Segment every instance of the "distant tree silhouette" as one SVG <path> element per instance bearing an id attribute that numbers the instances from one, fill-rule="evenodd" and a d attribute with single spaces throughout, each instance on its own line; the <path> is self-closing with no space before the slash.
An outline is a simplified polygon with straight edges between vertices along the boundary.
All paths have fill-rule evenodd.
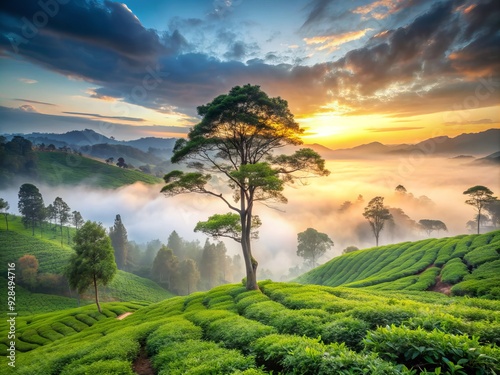
<path id="1" fill-rule="evenodd" d="M 481 213 L 486 204 L 489 202 L 495 201 L 497 198 L 493 196 L 493 192 L 488 188 L 484 186 L 478 185 L 473 187 L 472 187 L 463 192 L 464 195 L 469 195 L 469 199 L 466 200 L 465 203 L 472 206 L 476 209 L 477 213 L 477 234 L 480 234 L 480 229 Z"/>
<path id="2" fill-rule="evenodd" d="M 163 245 L 159 250 L 153 262 L 152 271 L 152 278 L 161 285 L 170 291 L 174 291 L 177 287 L 176 283 L 177 279 L 177 275 L 179 266 L 178 258 L 174 254 L 172 250 Z"/>
<path id="3" fill-rule="evenodd" d="M 70 207 L 59 197 L 57 197 L 52 204 L 55 221 L 59 223 L 61 239 L 61 247 L 63 244 L 63 225 L 69 222 L 70 216 Z"/>
<path id="4" fill-rule="evenodd" d="M 127 266 L 127 262 L 128 258 L 127 253 L 127 246 L 128 242 L 127 233 L 126 229 L 122 222 L 120 214 L 115 217 L 114 227 L 110 227 L 109 234 L 114 252 L 115 257 L 117 266 L 119 270 L 125 270 Z"/>
<path id="5" fill-rule="evenodd" d="M 22 221 L 25 227 L 31 226 L 32 230 L 32 235 L 34 235 L 35 227 L 40 220 L 44 218 L 45 213 L 45 209 L 43 201 L 43 197 L 36 186 L 32 184 L 26 183 L 21 186 L 18 195 L 18 209 L 22 216 Z"/>
<path id="6" fill-rule="evenodd" d="M 364 211 L 363 216 L 367 219 L 369 223 L 376 240 L 376 245 L 378 248 L 379 241 L 379 237 L 380 233 L 384 227 L 385 221 L 386 221 L 392 218 L 388 208 L 384 206 L 384 197 L 377 196 L 370 201 Z"/>
<path id="7" fill-rule="evenodd" d="M 423 219 L 419 221 L 419 224 L 423 230 L 427 233 L 428 236 L 430 236 L 432 232 L 436 230 L 437 231 L 439 232 L 441 230 L 446 231 L 448 230 L 445 224 L 441 221 L 439 220 Z"/>
<path id="8" fill-rule="evenodd" d="M 297 250 L 297 255 L 301 257 L 308 263 L 311 268 L 317 267 L 317 260 L 328 250 L 335 244 L 333 242 L 327 234 L 319 232 L 313 228 L 308 228 L 303 232 L 298 233 L 297 238 L 298 243 Z"/>
<path id="9" fill-rule="evenodd" d="M 119 157 L 117 162 L 116 165 L 121 168 L 128 168 L 128 166 L 125 162 L 124 158 L 123 157 Z"/>
<path id="10" fill-rule="evenodd" d="M 0 198 L 0 213 L 1 211 L 4 215 L 6 224 L 6 228 L 7 232 L 9 230 L 8 223 L 8 211 L 10 208 L 9 203 L 5 200 L 2 198 Z"/>
<path id="11" fill-rule="evenodd" d="M 345 248 L 342 252 L 342 254 L 346 254 L 360 250 L 359 249 L 359 248 L 355 246 L 349 246 Z"/>
<path id="12" fill-rule="evenodd" d="M 73 211 L 72 214 L 72 223 L 76 229 L 77 231 L 84 223 L 84 221 L 82 216 L 80 212 L 78 211 Z"/>

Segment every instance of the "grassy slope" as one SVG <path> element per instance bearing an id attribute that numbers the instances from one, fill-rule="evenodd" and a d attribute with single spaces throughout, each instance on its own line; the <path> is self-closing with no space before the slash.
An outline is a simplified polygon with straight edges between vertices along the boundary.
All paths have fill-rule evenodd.
<path id="1" fill-rule="evenodd" d="M 439 281 L 453 286 L 451 292 L 456 295 L 484 296 L 500 299 L 500 230 L 478 235 L 469 235 L 396 244 L 358 251 L 335 258 L 296 279 L 298 282 L 331 286 L 362 287 L 383 290 L 429 290 Z"/>
<path id="2" fill-rule="evenodd" d="M 403 293 L 387 292 L 263 281 L 260 285 L 262 291 L 247 291 L 240 285 L 227 285 L 139 308 L 135 313 L 121 321 L 106 318 L 125 311 L 134 311 L 138 306 L 106 305 L 104 314 L 98 314 L 91 306 L 18 320 L 16 370 L 9 369 L 2 357 L 0 364 L 7 374 L 123 374 L 133 375 L 132 364 L 144 347 L 157 373 L 180 374 L 240 374 L 253 375 L 274 373 L 293 374 L 370 374 L 374 375 L 411 374 L 406 368 L 414 368 L 413 375 L 441 368 L 441 374 L 451 374 L 451 367 L 463 366 L 464 373 L 493 374 L 500 364 L 500 349 L 493 346 L 500 343 L 500 301 L 460 297 L 450 298 L 438 293 L 421 292 Z M 0 321 L 0 338 L 7 337 L 6 324 Z"/>
<path id="3" fill-rule="evenodd" d="M 30 230 L 24 229 L 20 221 L 20 217 L 10 216 L 9 225 L 9 232 L 5 231 L 5 222 L 0 223 L 0 268 L 1 276 L 5 278 L 8 263 L 15 262 L 24 255 L 28 254 L 36 256 L 39 262 L 39 273 L 62 273 L 73 250 L 65 244 L 61 247 L 59 237 L 45 233 L 41 239 L 39 232 L 32 236 Z M 123 271 L 119 271 L 109 286 L 100 288 L 102 300 L 118 300 L 123 301 L 138 300 L 152 302 L 157 302 L 172 297 L 172 294 L 166 291 L 150 280 Z M 60 308 L 75 307 L 77 303 L 75 299 L 52 296 L 48 297 L 44 294 L 33 293 L 20 289 L 22 301 L 17 305 L 19 314 L 28 314 L 41 311 L 53 311 L 60 303 Z M 7 285 L 6 278 L 0 280 L 2 286 Z M 7 306 L 1 306 L 0 311 L 4 311 Z M 63 228 L 63 234 L 66 235 L 66 228 Z M 29 303 L 26 302 L 29 297 Z"/>
<path id="4" fill-rule="evenodd" d="M 150 184 L 161 182 L 161 179 L 144 173 L 133 170 L 129 170 L 110 165 L 91 159 L 73 154 L 68 154 L 60 152 L 37 152 L 38 159 L 37 168 L 40 181 L 53 185 L 69 185 L 84 184 L 97 187 L 108 188 L 116 188 L 124 185 L 128 185 L 138 181 Z"/>

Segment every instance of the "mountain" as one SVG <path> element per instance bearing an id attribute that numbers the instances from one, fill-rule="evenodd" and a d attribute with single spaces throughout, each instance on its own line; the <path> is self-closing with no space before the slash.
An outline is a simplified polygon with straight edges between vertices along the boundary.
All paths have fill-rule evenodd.
<path id="1" fill-rule="evenodd" d="M 362 158 L 378 156 L 402 155 L 416 153 L 430 155 L 450 156 L 463 154 L 472 155 L 486 155 L 498 151 L 500 143 L 500 129 L 490 129 L 483 132 L 464 134 L 452 138 L 445 136 L 430 138 L 421 142 L 414 144 L 385 145 L 379 142 L 374 142 L 346 149 L 338 149 L 329 151 L 321 155 L 335 158 L 343 158 L 347 157 Z"/>
<path id="2" fill-rule="evenodd" d="M 374 290 L 439 290 L 456 295 L 485 296 L 500 299 L 500 292 L 497 287 L 500 283 L 500 230 L 479 235 L 465 235 L 447 238 L 433 239 L 383 246 L 357 251 L 335 258 L 297 278 L 297 282 L 333 286 L 341 286 L 357 288 L 362 287 Z"/>
<path id="3" fill-rule="evenodd" d="M 480 158 L 473 161 L 473 163 L 482 164 L 500 164 L 500 151 L 499 151 L 482 158 Z"/>

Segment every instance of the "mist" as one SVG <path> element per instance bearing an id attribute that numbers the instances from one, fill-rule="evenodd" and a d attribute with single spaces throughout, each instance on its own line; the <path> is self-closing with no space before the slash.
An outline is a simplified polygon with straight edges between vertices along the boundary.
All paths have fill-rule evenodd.
<path id="1" fill-rule="evenodd" d="M 288 274 L 289 268 L 302 264 L 303 260 L 296 255 L 297 245 L 297 234 L 311 227 L 328 234 L 336 245 L 319 261 L 324 262 L 341 254 L 343 249 L 352 245 L 360 249 L 375 246 L 374 238 L 362 214 L 364 208 L 374 196 L 384 196 L 386 206 L 402 209 L 409 218 L 417 222 L 422 219 L 434 219 L 443 221 L 448 226 L 448 232 L 432 233 L 433 238 L 467 233 L 466 222 L 474 218 L 475 212 L 471 206 L 465 205 L 463 191 L 474 185 L 488 186 L 497 196 L 500 191 L 500 178 L 497 165 L 478 165 L 458 159 L 427 157 L 416 160 L 403 157 L 371 160 L 327 160 L 327 167 L 331 172 L 330 176 L 310 179 L 305 186 L 299 183 L 284 189 L 289 204 L 277 206 L 273 209 L 261 204 L 255 206 L 254 212 L 260 216 L 263 224 L 259 231 L 261 237 L 253 242 L 254 257 L 259 261 L 259 270 L 268 269 L 276 281 Z M 221 200 L 197 194 L 181 195 L 169 198 L 160 193 L 162 185 L 148 185 L 137 183 L 114 190 L 97 189 L 84 186 L 68 187 L 62 186 L 54 187 L 35 183 L 43 196 L 46 206 L 59 196 L 74 210 L 80 211 L 84 219 L 101 222 L 108 228 L 113 225 L 116 214 L 120 214 L 128 233 L 128 239 L 142 244 L 157 238 L 165 244 L 173 229 L 187 241 L 198 240 L 203 243 L 207 237 L 193 231 L 197 221 L 206 220 L 211 214 L 230 212 Z M 381 233 L 379 245 L 427 238 L 425 233 L 407 229 L 396 221 L 396 226 L 392 230 L 387 226 Z M 17 214 L 18 192 L 20 184 L 28 181 L 20 181 L 18 185 L 0 191 L 0 196 L 10 203 L 10 213 Z M 235 241 L 224 239 L 229 255 L 239 254 L 241 250 Z M 395 192 L 397 185 L 403 185 L 408 192 L 403 196 Z M 348 210 L 338 210 L 346 200 L 353 203 Z M 363 195 L 363 202 L 356 203 L 359 195 Z"/>

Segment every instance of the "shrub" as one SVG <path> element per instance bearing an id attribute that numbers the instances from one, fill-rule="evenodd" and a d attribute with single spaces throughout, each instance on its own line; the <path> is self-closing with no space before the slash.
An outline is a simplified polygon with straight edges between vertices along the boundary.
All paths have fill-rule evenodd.
<path id="1" fill-rule="evenodd" d="M 399 306 L 377 306 L 371 307 L 362 307 L 356 308 L 347 312 L 348 315 L 364 321 L 368 323 L 371 330 L 379 326 L 384 326 L 392 324 L 399 325 L 410 318 L 417 315 L 416 311 L 406 308 L 406 309 Z"/>
<path id="2" fill-rule="evenodd" d="M 311 337 L 316 337 L 321 333 L 323 322 L 322 317 L 312 315 L 308 315 L 303 312 L 306 310 L 291 310 L 285 309 L 278 314 L 274 314 L 270 324 L 277 329 L 279 333 L 290 334 L 303 335 Z"/>
<path id="3" fill-rule="evenodd" d="M 146 346 L 147 352 L 151 355 L 158 353 L 161 348 L 169 343 L 191 339 L 201 339 L 202 335 L 202 331 L 201 328 L 196 326 L 188 320 L 181 318 L 171 318 L 168 322 L 157 328 L 147 339 Z"/>
<path id="4" fill-rule="evenodd" d="M 447 283 L 455 284 L 462 280 L 465 276 L 469 274 L 468 268 L 462 261 L 460 258 L 454 258 L 447 262 L 443 268 L 441 272 L 441 281 Z"/>
<path id="5" fill-rule="evenodd" d="M 254 367 L 254 362 L 252 357 L 246 357 L 237 351 L 233 350 L 224 349 L 212 342 L 207 342 L 196 340 L 188 340 L 181 342 L 177 342 L 170 344 L 161 350 L 159 354 L 153 358 L 153 363 L 154 367 L 163 374 L 176 375 L 193 374 L 206 375 L 231 374 L 237 370 L 245 370 Z"/>
<path id="6" fill-rule="evenodd" d="M 346 318 L 341 318 L 325 325 L 321 331 L 321 338 L 326 343 L 343 343 L 350 348 L 358 351 L 362 349 L 363 345 L 362 341 L 366 334 L 369 328 L 369 324 L 362 320 L 350 317 L 344 317 Z"/>
<path id="7" fill-rule="evenodd" d="M 135 375 L 131 368 L 130 362 L 126 361 L 118 360 L 106 360 L 104 361 L 98 361 L 88 365 L 70 366 L 66 367 L 61 373 L 61 375 L 80 375 L 95 374 L 118 375 Z"/>
<path id="8" fill-rule="evenodd" d="M 406 290 L 419 290 L 424 291 L 428 289 L 436 284 L 436 278 L 439 273 L 441 269 L 437 267 L 430 267 L 421 274 L 418 279 L 416 283 L 406 288 Z"/>
<path id="9" fill-rule="evenodd" d="M 476 338 L 470 338 L 465 335 L 460 336 L 447 334 L 439 331 L 427 332 L 420 328 L 413 330 L 403 327 L 397 327 L 393 325 L 389 327 L 380 327 L 375 331 L 369 331 L 364 342 L 366 350 L 378 353 L 381 358 L 408 366 L 417 368 L 422 371 L 450 370 L 452 374 L 493 374 L 498 365 L 500 358 L 500 351 L 481 346 Z"/>
<path id="10" fill-rule="evenodd" d="M 247 319 L 237 315 L 235 315 L 227 318 L 216 320 L 209 324 L 204 331 L 206 338 L 213 341 L 222 342 L 224 346 L 228 348 L 242 350 L 245 354 L 248 350 L 248 347 L 251 342 L 259 338 L 276 332 L 274 328 L 252 320 Z"/>

